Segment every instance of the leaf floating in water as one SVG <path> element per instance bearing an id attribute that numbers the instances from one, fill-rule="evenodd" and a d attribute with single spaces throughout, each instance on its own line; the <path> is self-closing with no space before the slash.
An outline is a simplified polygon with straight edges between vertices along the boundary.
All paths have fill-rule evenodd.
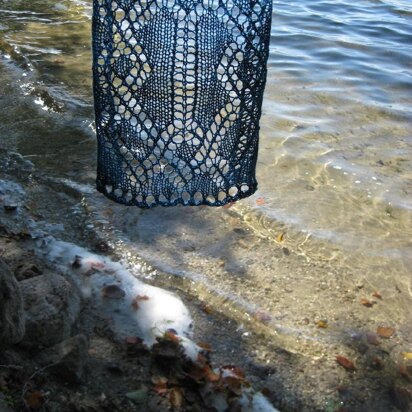
<path id="1" fill-rule="evenodd" d="M 380 343 L 378 337 L 378 335 L 374 333 L 369 332 L 367 333 L 366 334 L 366 338 L 368 342 L 369 343 L 375 345 L 379 345 Z"/>
<path id="2" fill-rule="evenodd" d="M 259 309 L 253 315 L 253 316 L 256 320 L 261 322 L 265 324 L 269 324 L 272 319 L 272 316 L 267 312 L 263 310 Z"/>
<path id="3" fill-rule="evenodd" d="M 412 366 L 408 365 L 408 366 L 403 365 L 399 365 L 399 372 L 401 376 L 409 382 L 412 382 Z"/>
<path id="4" fill-rule="evenodd" d="M 383 369 L 384 365 L 381 358 L 379 357 L 374 357 L 372 360 L 371 365 L 374 369 L 379 370 Z"/>
<path id="5" fill-rule="evenodd" d="M 403 356 L 405 360 L 412 360 L 412 352 L 403 352 L 402 355 Z"/>
<path id="6" fill-rule="evenodd" d="M 318 328 L 327 328 L 328 326 L 328 321 L 326 320 L 319 320 L 318 322 L 317 320 L 317 324 L 316 322 Z"/>
<path id="7" fill-rule="evenodd" d="M 365 298 L 361 298 L 360 303 L 364 306 L 369 308 L 373 306 L 373 305 L 377 303 L 374 301 L 370 301 L 369 299 Z"/>
<path id="8" fill-rule="evenodd" d="M 372 294 L 372 296 L 378 299 L 382 300 L 382 296 L 381 295 L 378 291 L 374 291 Z"/>
<path id="9" fill-rule="evenodd" d="M 259 206 L 263 205 L 264 203 L 265 205 L 265 199 L 262 197 L 258 197 L 256 200 L 256 204 Z"/>
<path id="10" fill-rule="evenodd" d="M 45 401 L 44 395 L 43 393 L 38 391 L 34 391 L 29 394 L 26 399 L 26 403 L 29 408 L 34 410 L 39 409 L 42 407 Z"/>
<path id="11" fill-rule="evenodd" d="M 113 299 L 121 299 L 125 297 L 125 293 L 123 289 L 122 289 L 118 286 L 114 284 L 110 285 L 108 285 L 102 288 L 102 293 L 103 297 Z"/>
<path id="12" fill-rule="evenodd" d="M 383 327 L 381 326 L 377 328 L 377 334 L 381 337 L 385 338 L 389 338 L 395 333 L 395 329 L 388 327 Z"/>
<path id="13" fill-rule="evenodd" d="M 343 367 L 347 370 L 351 371 L 355 371 L 356 369 L 356 368 L 353 362 L 347 358 L 342 356 L 337 355 L 336 358 L 337 363 Z"/>

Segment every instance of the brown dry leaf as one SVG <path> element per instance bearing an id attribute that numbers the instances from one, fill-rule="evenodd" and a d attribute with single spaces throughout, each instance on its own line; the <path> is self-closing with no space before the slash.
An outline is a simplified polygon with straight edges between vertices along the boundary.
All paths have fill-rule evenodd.
<path id="1" fill-rule="evenodd" d="M 378 291 L 374 291 L 372 294 L 372 296 L 378 299 L 382 300 L 382 296 L 381 295 Z"/>
<path id="2" fill-rule="evenodd" d="M 121 299 L 125 297 L 125 293 L 123 289 L 121 289 L 118 285 L 112 284 L 106 286 L 102 288 L 102 293 L 103 297 L 113 299 Z"/>
<path id="3" fill-rule="evenodd" d="M 203 354 L 199 353 L 198 352 L 197 361 L 198 363 L 203 365 L 207 365 L 208 361 L 206 357 Z"/>
<path id="4" fill-rule="evenodd" d="M 149 296 L 145 295 L 140 295 L 140 294 L 138 295 L 134 298 L 141 301 L 144 300 L 148 300 L 150 299 Z"/>
<path id="5" fill-rule="evenodd" d="M 182 407 L 184 398 L 183 389 L 179 387 L 172 387 L 169 393 L 169 398 L 171 405 L 175 408 L 179 409 Z"/>
<path id="6" fill-rule="evenodd" d="M 155 385 L 153 389 L 158 395 L 162 396 L 166 394 L 168 392 L 167 383 L 159 383 Z"/>
<path id="7" fill-rule="evenodd" d="M 328 326 L 328 321 L 326 320 L 319 320 L 318 322 L 317 320 L 317 324 L 316 322 L 318 328 L 327 328 Z"/>
<path id="8" fill-rule="evenodd" d="M 242 380 L 236 377 L 232 376 L 230 376 L 223 378 L 223 379 L 229 389 L 238 396 L 242 394 Z"/>
<path id="9" fill-rule="evenodd" d="M 38 391 L 36 391 L 28 394 L 26 398 L 26 403 L 29 408 L 34 409 L 39 409 L 41 408 L 45 401 L 43 393 Z"/>
<path id="10" fill-rule="evenodd" d="M 412 352 L 403 352 L 402 355 L 403 356 L 405 360 L 412 360 Z"/>
<path id="11" fill-rule="evenodd" d="M 191 369 L 188 375 L 190 377 L 195 381 L 199 383 L 201 381 L 205 378 L 207 371 L 207 367 L 202 367 L 196 364 L 193 364 Z"/>
<path id="12" fill-rule="evenodd" d="M 157 375 L 153 375 L 155 376 L 152 376 L 151 380 L 154 385 L 161 384 L 166 384 L 168 382 L 168 378 L 164 376 Z"/>
<path id="13" fill-rule="evenodd" d="M 412 366 L 399 365 L 399 372 L 401 376 L 409 382 L 412 382 Z"/>
<path id="14" fill-rule="evenodd" d="M 343 367 L 347 370 L 352 371 L 356 370 L 356 368 L 353 362 L 347 358 L 339 355 L 335 357 L 337 358 L 336 359 L 337 363 Z"/>
<path id="15" fill-rule="evenodd" d="M 204 303 L 203 302 L 200 306 L 203 312 L 207 313 L 205 314 L 210 314 L 212 313 L 212 309 L 207 305 Z"/>
<path id="16" fill-rule="evenodd" d="M 211 353 L 212 349 L 211 345 L 205 342 L 198 342 L 197 345 L 204 350 Z"/>
<path id="17" fill-rule="evenodd" d="M 389 338 L 395 333 L 395 329 L 394 329 L 390 327 L 385 327 L 379 326 L 377 329 L 377 334 L 381 337 L 385 338 Z"/>
<path id="18" fill-rule="evenodd" d="M 280 243 L 284 241 L 285 235 L 285 233 L 283 232 L 281 233 L 276 236 L 276 240 Z"/>
<path id="19" fill-rule="evenodd" d="M 208 368 L 207 372 L 206 377 L 209 382 L 218 382 L 220 379 L 220 374 L 219 374 L 215 372 L 210 368 Z"/>
<path id="20" fill-rule="evenodd" d="M 264 203 L 265 205 L 265 199 L 262 197 L 258 197 L 256 200 L 256 204 L 259 206 L 263 205 Z"/>
<path id="21" fill-rule="evenodd" d="M 164 334 L 163 338 L 177 343 L 180 341 L 180 339 L 177 334 L 177 332 L 173 329 L 168 329 Z"/>
<path id="22" fill-rule="evenodd" d="M 265 324 L 268 324 L 272 320 L 272 316 L 267 312 L 263 310 L 259 309 L 253 315 L 254 318 L 259 321 Z"/>
<path id="23" fill-rule="evenodd" d="M 364 306 L 369 308 L 373 306 L 373 305 L 377 303 L 374 301 L 370 301 L 369 299 L 365 298 L 361 298 L 360 301 L 360 303 Z"/>

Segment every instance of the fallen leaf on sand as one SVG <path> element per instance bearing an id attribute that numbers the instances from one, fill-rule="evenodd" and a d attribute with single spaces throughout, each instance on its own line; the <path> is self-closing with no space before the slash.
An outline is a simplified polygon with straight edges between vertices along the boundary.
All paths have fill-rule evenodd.
<path id="1" fill-rule="evenodd" d="M 403 356 L 405 360 L 412 360 L 412 352 L 403 352 L 402 355 Z"/>
<path id="2" fill-rule="evenodd" d="M 212 349 L 211 345 L 205 342 L 198 342 L 197 345 L 204 350 L 211 353 Z"/>
<path id="3" fill-rule="evenodd" d="M 212 313 L 212 309 L 207 305 L 203 303 L 200 306 L 203 312 L 207 313 L 205 314 L 210 314 Z"/>
<path id="4" fill-rule="evenodd" d="M 316 322 L 318 328 L 327 328 L 328 326 L 328 321 L 326 320 L 319 320 L 318 322 L 317 320 L 317 324 Z"/>
<path id="5" fill-rule="evenodd" d="M 178 387 L 172 387 L 169 393 L 169 398 L 171 405 L 175 408 L 180 409 L 182 406 L 184 397 L 182 388 Z"/>
<path id="6" fill-rule="evenodd" d="M 285 233 L 283 232 L 281 233 L 276 236 L 276 240 L 280 243 L 284 241 L 285 235 Z"/>
<path id="7" fill-rule="evenodd" d="M 360 303 L 364 306 L 369 308 L 373 306 L 373 305 L 377 303 L 374 301 L 370 301 L 369 299 L 365 298 L 361 298 L 360 301 Z"/>
<path id="8" fill-rule="evenodd" d="M 385 338 L 389 338 L 395 333 L 395 329 L 388 327 L 383 327 L 381 326 L 377 328 L 377 334 L 381 337 Z"/>
<path id="9" fill-rule="evenodd" d="M 353 362 L 347 358 L 342 356 L 337 355 L 336 358 L 337 363 L 343 367 L 347 370 L 352 371 L 356 370 L 356 368 Z"/>
<path id="10" fill-rule="evenodd" d="M 378 291 L 374 291 L 372 294 L 372 296 L 378 299 L 382 300 L 382 296 L 381 295 Z"/>
<path id="11" fill-rule="evenodd" d="M 125 297 L 125 293 L 123 289 L 121 289 L 118 285 L 112 284 L 113 285 L 108 285 L 102 288 L 102 293 L 103 297 L 113 299 L 121 299 Z"/>

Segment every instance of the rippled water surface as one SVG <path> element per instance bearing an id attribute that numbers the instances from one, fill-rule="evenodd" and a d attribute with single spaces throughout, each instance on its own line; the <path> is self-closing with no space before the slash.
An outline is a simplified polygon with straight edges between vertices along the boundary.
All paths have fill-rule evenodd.
<path id="1" fill-rule="evenodd" d="M 70 187 L 81 192 L 88 211 L 88 227 L 101 232 L 131 260 L 144 260 L 163 273 L 190 280 L 190 286 L 181 286 L 203 299 L 225 305 L 235 313 L 243 313 L 288 336 L 318 341 L 332 341 L 351 328 L 363 328 L 367 321 L 390 320 L 398 326 L 405 342 L 411 338 L 409 309 L 411 302 L 412 218 L 412 4 L 407 0 L 309 1 L 274 1 L 268 74 L 263 111 L 257 170 L 259 189 L 257 193 L 229 208 L 183 207 L 142 210 L 117 205 L 94 191 L 96 159 L 91 82 L 90 19 L 90 1 L 0 0 L 1 104 L 0 120 L 1 146 L 20 153 L 60 187 Z M 372 311 L 360 313 L 359 297 L 378 289 L 387 297 Z M 336 326 L 321 333 L 310 324 L 320 317 L 328 318 Z"/>

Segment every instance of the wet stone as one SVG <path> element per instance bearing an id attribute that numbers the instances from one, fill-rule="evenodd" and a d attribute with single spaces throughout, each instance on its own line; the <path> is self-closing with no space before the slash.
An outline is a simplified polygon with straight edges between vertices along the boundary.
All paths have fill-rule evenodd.
<path id="1" fill-rule="evenodd" d="M 26 333 L 22 342 L 26 346 L 32 347 L 39 346 L 50 347 L 70 337 L 72 328 L 77 319 L 81 306 L 81 302 L 79 293 L 63 276 L 56 274 L 47 274 L 34 277 L 20 282 L 20 286 L 24 301 L 24 305 L 26 312 Z"/>
<path id="2" fill-rule="evenodd" d="M 25 331 L 25 319 L 22 295 L 19 286 L 8 265 L 4 261 L 0 259 L 0 348 L 18 342 L 23 338 Z"/>

